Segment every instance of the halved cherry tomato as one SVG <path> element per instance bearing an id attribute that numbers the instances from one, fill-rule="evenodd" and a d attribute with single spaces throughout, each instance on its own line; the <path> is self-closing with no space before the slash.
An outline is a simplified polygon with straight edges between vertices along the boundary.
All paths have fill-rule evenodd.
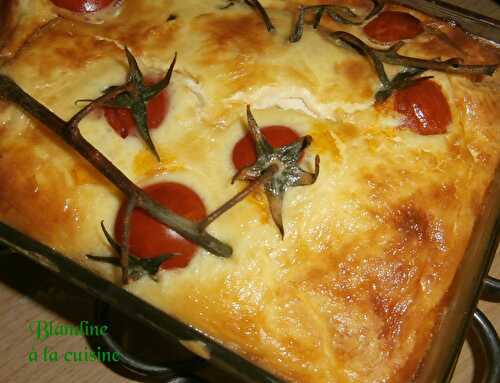
<path id="1" fill-rule="evenodd" d="M 374 19 L 367 24 L 363 29 L 368 36 L 374 40 L 384 43 L 393 42 L 405 39 L 413 38 L 423 32 L 423 27 L 420 21 L 416 18 L 408 13 L 392 11 L 387 11 L 381 13 Z"/>
<path id="2" fill-rule="evenodd" d="M 122 138 L 126 138 L 129 134 L 133 134 L 136 130 L 136 123 L 130 110 L 126 108 L 104 108 L 104 111 L 106 119 L 110 125 Z M 147 106 L 147 120 L 149 129 L 155 129 L 159 127 L 163 121 L 167 113 L 169 105 L 168 91 L 164 90 L 148 101 Z M 150 84 L 154 81 L 146 80 L 146 84 Z"/>
<path id="3" fill-rule="evenodd" d="M 451 113 L 449 105 L 446 98 L 438 84 L 428 79 L 423 79 L 405 88 L 395 91 L 394 109 L 400 113 L 404 114 L 406 117 L 405 125 L 416 132 L 422 135 L 430 135 L 446 133 L 447 127 L 451 121 Z"/>
<path id="4" fill-rule="evenodd" d="M 240 170 L 253 164 L 257 160 L 257 155 L 255 147 L 255 143 L 250 133 L 247 133 L 244 137 L 237 142 L 233 149 L 232 158 L 233 163 L 237 170 Z M 295 131 L 288 127 L 276 125 L 277 126 L 270 126 L 262 128 L 261 131 L 264 136 L 273 147 L 276 148 L 290 144 L 300 138 L 300 137 Z"/>
<path id="5" fill-rule="evenodd" d="M 131 214 L 129 244 L 130 251 L 138 257 L 150 258 L 165 254 L 176 254 L 164 262 L 160 267 L 164 269 L 181 268 L 187 266 L 197 250 L 197 246 L 150 216 L 143 209 L 135 208 Z M 174 182 L 164 182 L 147 186 L 144 190 L 152 199 L 176 213 L 192 221 L 199 221 L 206 217 L 206 209 L 200 197 L 190 188 L 182 184 Z M 125 206 L 121 206 L 115 224 L 115 237 L 119 243 L 122 243 Z"/>
<path id="6" fill-rule="evenodd" d="M 111 4 L 115 0 L 51 0 L 53 4 L 57 6 L 74 12 L 83 13 L 95 12 L 104 8 Z"/>

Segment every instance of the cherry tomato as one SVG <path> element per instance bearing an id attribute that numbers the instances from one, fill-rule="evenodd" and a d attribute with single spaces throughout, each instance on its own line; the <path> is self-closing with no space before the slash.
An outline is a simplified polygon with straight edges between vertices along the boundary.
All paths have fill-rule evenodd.
<path id="1" fill-rule="evenodd" d="M 142 258 L 150 258 L 164 254 L 176 254 L 161 264 L 161 268 L 165 269 L 180 268 L 187 266 L 197 250 L 197 246 L 150 216 L 143 209 L 135 208 L 131 214 L 129 244 L 130 251 L 135 255 Z M 144 190 L 155 201 L 187 219 L 194 221 L 199 221 L 206 217 L 206 209 L 200 197 L 190 188 L 182 184 L 173 182 L 164 182 L 147 186 Z M 115 238 L 122 244 L 125 204 L 120 209 L 115 222 Z"/>
<path id="2" fill-rule="evenodd" d="M 451 112 L 447 100 L 438 84 L 428 79 L 423 79 L 405 88 L 396 91 L 395 96 L 394 109 L 400 113 L 404 114 L 406 117 L 405 125 L 416 132 L 422 135 L 430 135 L 446 133 L 448 124 L 451 122 Z"/>
<path id="3" fill-rule="evenodd" d="M 381 13 L 374 19 L 367 24 L 363 29 L 368 36 L 374 40 L 384 43 L 392 42 L 415 37 L 423 32 L 423 27 L 420 21 L 416 18 L 408 13 L 391 11 L 387 11 Z"/>
<path id="4" fill-rule="evenodd" d="M 70 11 L 81 13 L 85 13 L 94 12 L 102 9 L 106 7 L 111 4 L 115 0 L 51 0 L 53 4 L 58 7 L 66 9 Z"/>
<path id="5" fill-rule="evenodd" d="M 232 154 L 232 160 L 235 167 L 239 170 L 251 165 L 256 161 L 257 157 L 254 140 L 250 133 L 247 133 L 243 138 L 238 141 L 234 147 Z M 261 132 L 271 145 L 275 148 L 290 144 L 300 138 L 300 137 L 295 131 L 288 127 L 284 126 L 280 126 L 270 126 L 262 128 Z"/>
<path id="6" fill-rule="evenodd" d="M 110 125 L 122 138 L 126 138 L 129 134 L 133 134 L 136 130 L 136 123 L 130 110 L 126 108 L 104 108 L 104 111 L 106 119 Z M 148 101 L 147 106 L 147 120 L 149 129 L 155 129 L 159 127 L 163 121 L 167 113 L 169 105 L 169 100 L 168 93 L 164 90 Z M 153 81 L 145 80 L 146 84 L 151 84 Z"/>

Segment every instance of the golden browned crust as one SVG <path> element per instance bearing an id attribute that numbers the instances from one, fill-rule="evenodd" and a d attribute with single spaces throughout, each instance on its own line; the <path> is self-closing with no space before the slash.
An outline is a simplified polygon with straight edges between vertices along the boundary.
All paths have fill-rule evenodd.
<path id="1" fill-rule="evenodd" d="M 14 15 L 15 10 L 14 8 L 16 4 L 16 0 L 2 0 L 0 3 L 0 9 L 2 9 L 2 12 L 0 12 L 0 50 L 6 45 L 8 39 L 12 33 L 15 25 L 15 13 Z"/>
<path id="2" fill-rule="evenodd" d="M 0 63 L 14 57 L 20 48 L 31 38 L 36 36 L 37 32 L 57 17 L 53 7 L 49 0 L 41 0 L 34 2 L 27 0 L 3 0 L 0 4 Z"/>
<path id="3" fill-rule="evenodd" d="M 435 325 L 446 308 L 445 295 L 464 254 L 474 222 L 480 214 L 483 197 L 497 170 L 500 156 L 500 110 L 497 105 L 500 75 L 476 77 L 428 71 L 441 87 L 450 106 L 452 121 L 446 134 L 425 137 L 400 127 L 401 117 L 393 109 L 394 98 L 374 107 L 373 98 L 379 82 L 371 65 L 357 53 L 334 44 L 308 26 L 300 43 L 287 43 L 298 1 L 265 1 L 277 31 L 270 35 L 256 12 L 242 4 L 221 11 L 218 1 L 181 0 L 168 2 L 129 0 L 118 14 L 100 25 L 83 24 L 69 19 L 57 19 L 35 34 L 0 70 L 15 79 L 23 88 L 66 120 L 80 108 L 74 100 L 97 97 L 104 88 L 123 82 L 127 70 L 122 48 L 127 45 L 137 57 L 144 73 L 164 71 L 176 51 L 179 59 L 170 85 L 171 109 L 167 120 L 152 134 L 162 160 L 158 163 L 137 138 L 120 139 L 109 127 L 100 112 L 94 113 L 81 123 L 82 134 L 141 186 L 164 178 L 185 183 L 198 192 L 211 211 L 242 187 L 229 184 L 234 171 L 230 158 L 233 145 L 245 134 L 244 105 L 251 104 L 259 125 L 287 125 L 314 138 L 303 164 L 311 169 L 315 153 L 321 155 L 321 172 L 315 185 L 289 190 L 284 207 L 285 237 L 283 241 L 269 217 L 267 202 L 259 191 L 209 226 L 211 233 L 234 246 L 234 257 L 223 261 L 201 250 L 187 269 L 159 273 L 159 283 L 143 278 L 128 289 L 204 332 L 258 364 L 292 382 L 407 382 L 413 377 L 429 345 Z M 112 280 L 119 273 L 83 259 L 85 253 L 104 254 L 110 253 L 98 225 L 101 220 L 111 229 L 121 198 L 118 192 L 66 146 L 16 108 L 0 103 L 0 179 L 9 181 L 0 184 L 0 219 L 51 245 Z M 389 5 L 393 9 L 409 11 L 431 28 L 404 47 L 404 54 L 435 58 L 461 57 L 467 63 L 499 62 L 499 49 L 416 11 Z M 322 28 L 346 30 L 364 39 L 360 27 L 340 25 L 325 19 Z M 370 1 L 352 1 L 360 13 L 370 9 Z M 170 13 L 178 16 L 173 22 L 165 22 Z M 401 68 L 388 66 L 391 75 Z"/>

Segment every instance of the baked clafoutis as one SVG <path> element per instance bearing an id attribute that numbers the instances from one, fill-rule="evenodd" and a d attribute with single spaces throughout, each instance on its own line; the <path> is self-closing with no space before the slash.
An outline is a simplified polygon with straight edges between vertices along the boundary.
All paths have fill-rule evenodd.
<path id="1" fill-rule="evenodd" d="M 0 221 L 28 234 L 192 326 L 284 380 L 298 383 L 409 382 L 417 375 L 439 320 L 446 311 L 447 293 L 468 244 L 474 223 L 482 215 L 484 198 L 495 177 L 500 159 L 499 47 L 467 33 L 455 25 L 395 4 L 368 0 L 330 1 L 121 0 L 22 0 L 0 2 Z"/>

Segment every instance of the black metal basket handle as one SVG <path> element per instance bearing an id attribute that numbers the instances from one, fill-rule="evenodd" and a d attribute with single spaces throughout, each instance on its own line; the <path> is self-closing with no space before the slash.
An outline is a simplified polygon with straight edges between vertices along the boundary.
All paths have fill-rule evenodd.
<path id="1" fill-rule="evenodd" d="M 482 311 L 477 308 L 474 313 L 472 324 L 472 330 L 479 340 L 484 350 L 484 356 L 486 359 L 486 370 L 483 375 L 483 383 L 500 383 L 500 340 L 495 328 Z M 482 299 L 496 302 L 500 302 L 500 280 L 490 276 L 487 276 L 484 282 L 482 293 Z"/>
<path id="2" fill-rule="evenodd" d="M 483 290 L 482 293 L 482 299 L 484 299 L 497 302 L 500 301 L 500 280 L 496 278 L 489 276 L 485 279 Z"/>
<path id="3" fill-rule="evenodd" d="M 484 351 L 484 356 L 486 359 L 486 370 L 484 373 L 482 382 L 487 383 L 500 383 L 500 341 L 494 326 L 493 326 L 484 313 L 480 310 L 476 309 L 473 316 L 472 327 L 473 331 L 480 341 Z"/>
<path id="4" fill-rule="evenodd" d="M 206 383 L 204 381 L 187 373 L 193 371 L 205 364 L 203 359 L 193 355 L 193 357 L 185 361 L 162 365 L 156 365 L 141 360 L 127 352 L 123 347 L 108 334 L 97 338 L 103 346 L 112 352 L 117 352 L 120 356 L 119 364 L 130 371 L 144 379 L 159 381 L 166 383 Z M 100 300 L 96 300 L 94 318 L 96 326 L 109 325 L 109 320 L 110 305 Z M 96 338 L 92 339 L 96 342 Z"/>

